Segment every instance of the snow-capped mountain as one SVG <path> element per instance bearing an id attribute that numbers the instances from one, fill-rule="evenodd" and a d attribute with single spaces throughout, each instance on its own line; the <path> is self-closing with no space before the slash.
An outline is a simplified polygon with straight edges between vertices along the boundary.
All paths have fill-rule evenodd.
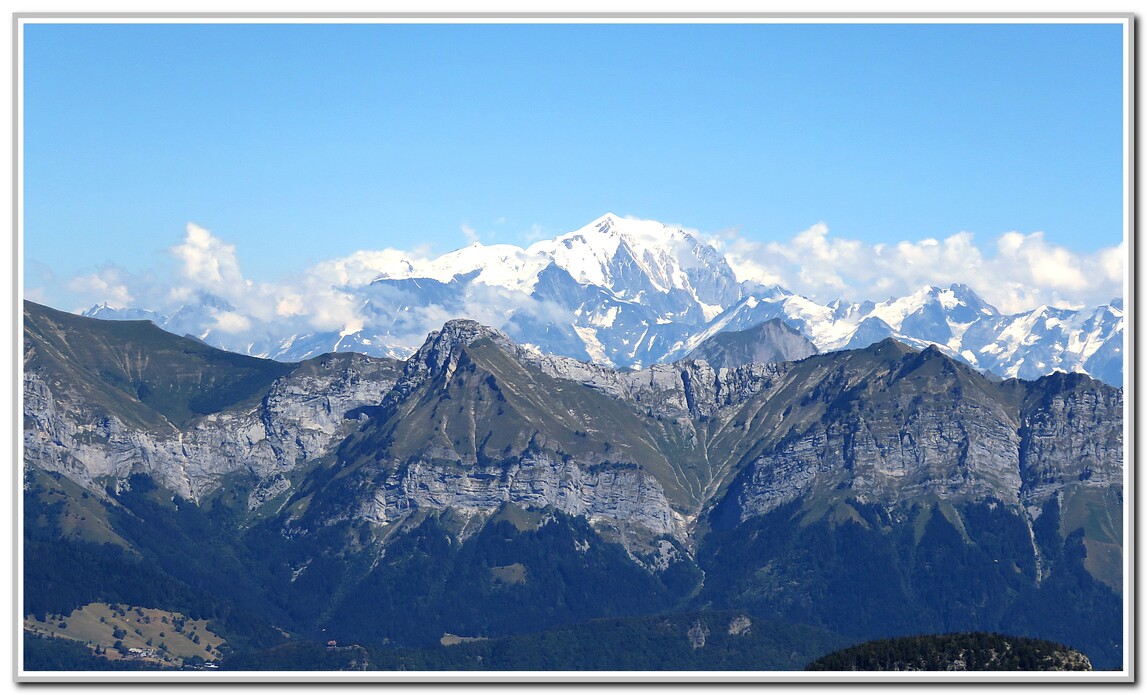
<path id="1" fill-rule="evenodd" d="M 972 326 L 966 335 L 965 342 L 975 346 L 973 365 L 991 372 L 1028 379 L 1035 378 L 1051 371 L 1081 371 L 1113 385 L 1122 385 L 1124 314 L 1121 300 L 1114 300 L 1109 304 L 1087 310 L 1073 311 L 1042 306 L 1030 312 Z"/>
<path id="2" fill-rule="evenodd" d="M 545 351 L 616 366 L 639 366 L 659 361 L 671 347 L 711 320 L 741 296 L 737 279 L 723 256 L 712 247 L 686 231 L 653 221 L 626 219 L 608 213 L 583 228 L 521 249 L 511 245 L 472 245 L 425 262 L 400 261 L 383 271 L 364 291 L 365 333 L 384 325 L 392 336 L 409 336 L 403 346 L 412 350 L 428 332 L 450 317 L 474 318 L 497 326 L 518 341 Z M 372 343 L 396 344 L 381 334 L 370 337 Z M 426 315 L 434 315 L 434 321 L 417 330 L 416 324 Z"/>
<path id="3" fill-rule="evenodd" d="M 1122 385 L 1123 313 L 1121 300 L 1087 310 L 1056 309 L 1047 307 L 1005 316 L 964 284 L 954 284 L 946 288 L 927 286 L 909 295 L 880 302 L 846 303 L 838 300 L 825 305 L 776 287 L 751 293 L 665 356 L 670 361 L 686 354 L 709 337 L 725 331 L 741 330 L 778 318 L 805 334 L 822 352 L 862 348 L 890 337 L 920 349 L 934 344 L 950 356 L 998 376 L 1033 379 L 1055 371 L 1084 372 L 1113 385 Z"/>
<path id="4" fill-rule="evenodd" d="M 1122 385 L 1123 313 L 1121 301 L 1080 311 L 1047 307 L 1005 316 L 965 285 L 926 286 L 908 296 L 856 303 L 839 300 L 824 304 L 781 288 L 738 279 L 721 252 L 689 231 L 657 222 L 606 214 L 580 229 L 528 246 L 474 244 L 426 261 L 394 256 L 370 283 L 338 288 L 355 302 L 360 323 L 337 331 L 315 332 L 295 323 L 255 322 L 219 329 L 235 308 L 210 295 L 165 316 L 143 307 L 120 309 L 98 306 L 85 313 L 99 318 L 151 320 L 167 330 L 236 352 L 293 361 L 333 351 L 351 351 L 390 357 L 407 357 L 427 335 L 451 318 L 470 318 L 501 329 L 517 342 L 538 350 L 615 367 L 641 367 L 682 358 L 707 339 L 724 331 L 741 331 L 778 318 L 807 337 L 821 352 L 864 347 L 889 337 L 921 349 L 932 343 L 948 354 L 1001 377 L 1035 378 L 1056 370 L 1086 372 L 1111 384 Z"/>

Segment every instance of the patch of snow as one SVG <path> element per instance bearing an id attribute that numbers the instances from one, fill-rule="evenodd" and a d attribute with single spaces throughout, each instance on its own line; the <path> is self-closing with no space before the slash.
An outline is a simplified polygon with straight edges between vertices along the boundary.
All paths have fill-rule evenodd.
<path id="1" fill-rule="evenodd" d="M 594 363 L 606 366 L 613 366 L 612 361 L 607 357 L 604 346 L 598 338 L 594 328 L 574 325 L 573 329 L 581 339 L 585 346 L 587 353 Z"/>
<path id="2" fill-rule="evenodd" d="M 937 298 L 942 307 L 947 310 L 950 310 L 960 306 L 964 305 L 964 301 L 957 297 L 952 289 L 945 289 L 938 293 Z"/>
<path id="3" fill-rule="evenodd" d="M 869 314 L 881 319 L 896 331 L 900 330 L 904 319 L 922 309 L 930 301 L 933 288 L 929 285 L 910 295 L 899 298 L 887 300 L 877 304 Z"/>
<path id="4" fill-rule="evenodd" d="M 598 314 L 590 317 L 589 322 L 591 325 L 602 328 L 609 328 L 613 326 L 621 308 L 616 304 L 609 307 L 604 314 Z"/>
<path id="5" fill-rule="evenodd" d="M 962 323 L 958 323 L 946 318 L 946 322 L 952 335 L 947 344 L 948 347 L 957 352 L 961 351 L 963 346 L 962 339 L 968 328 L 972 326 L 974 322 Z"/>
<path id="6" fill-rule="evenodd" d="M 703 315 L 706 321 L 711 321 L 718 316 L 724 311 L 724 308 L 718 305 L 710 305 L 698 300 L 698 303 L 701 307 Z"/>

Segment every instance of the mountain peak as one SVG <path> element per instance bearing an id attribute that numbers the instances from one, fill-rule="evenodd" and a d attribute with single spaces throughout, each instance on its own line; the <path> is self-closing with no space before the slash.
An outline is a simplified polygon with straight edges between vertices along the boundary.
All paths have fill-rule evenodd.
<path id="1" fill-rule="evenodd" d="M 623 238 L 632 246 L 650 247 L 676 243 L 681 238 L 693 238 L 690 234 L 679 226 L 666 224 L 656 220 L 642 219 L 629 216 L 622 216 L 608 212 L 574 233 L 584 235 L 589 232 L 596 231 L 610 236 Z"/>
<path id="2" fill-rule="evenodd" d="M 625 302 L 642 296 L 647 303 L 652 295 L 667 295 L 677 290 L 683 290 L 691 301 L 675 306 L 666 312 L 679 316 L 691 311 L 709 321 L 738 298 L 736 278 L 724 257 L 713 247 L 684 229 L 656 221 L 619 216 L 613 213 L 607 213 L 588 225 L 550 240 L 535 243 L 527 251 L 551 258 L 553 264 L 567 272 L 577 284 L 597 286 Z"/>
<path id="3" fill-rule="evenodd" d="M 404 398 L 426 380 L 443 373 L 451 373 L 457 365 L 464 348 L 486 337 L 502 347 L 512 350 L 518 348 L 510 338 L 500 331 L 470 319 L 456 318 L 447 321 L 440 330 L 430 332 L 421 347 L 407 360 L 403 370 L 403 374 L 383 401 L 383 407 L 390 407 Z"/>
<path id="4" fill-rule="evenodd" d="M 702 342 L 685 356 L 684 360 L 704 360 L 714 368 L 733 367 L 754 363 L 768 363 L 796 361 L 818 353 L 818 349 L 810 340 L 779 318 L 775 318 L 741 331 L 729 331 L 718 333 Z"/>
<path id="5" fill-rule="evenodd" d="M 219 347 L 280 359 L 302 359 L 330 350 L 358 350 L 381 356 L 410 356 L 428 333 L 441 327 L 443 316 L 481 316 L 525 348 L 616 366 L 639 366 L 680 359 L 704 340 L 725 330 L 741 330 L 779 316 L 810 339 L 820 351 L 861 347 L 892 335 L 917 348 L 934 341 L 959 359 L 1001 375 L 1034 378 L 1055 367 L 1101 373 L 1112 383 L 1122 383 L 1123 302 L 1071 311 L 1042 309 L 1005 315 L 964 284 L 947 275 L 916 286 L 912 293 L 877 302 L 810 296 L 785 289 L 770 275 L 740 280 L 719 245 L 691 228 L 607 211 L 582 227 L 528 245 L 475 243 L 429 259 L 392 249 L 369 253 L 340 270 L 338 292 L 356 303 L 362 330 L 314 330 L 311 313 L 293 313 L 262 320 L 243 309 L 249 328 L 224 331 L 219 325 L 235 308 L 220 298 L 203 292 L 182 308 L 161 314 L 145 308 L 115 308 L 115 302 L 94 305 L 84 315 L 115 320 L 149 320 L 177 335 L 190 334 Z M 453 334 L 470 333 L 459 325 Z"/>
<path id="6" fill-rule="evenodd" d="M 897 357 L 917 353 L 915 349 L 892 337 L 888 337 L 866 347 L 858 349 L 864 352 L 868 352 L 879 357 L 884 357 L 893 356 Z"/>
<path id="7" fill-rule="evenodd" d="M 465 318 L 456 318 L 447 321 L 439 331 L 432 332 L 427 336 L 426 345 L 432 344 L 458 346 L 465 346 L 484 338 L 490 338 L 500 342 L 513 343 L 506 335 L 497 329 L 484 325 L 474 320 Z"/>
<path id="8" fill-rule="evenodd" d="M 588 225 L 602 231 L 606 231 L 618 223 L 622 218 L 614 213 L 610 212 L 607 212 Z"/>

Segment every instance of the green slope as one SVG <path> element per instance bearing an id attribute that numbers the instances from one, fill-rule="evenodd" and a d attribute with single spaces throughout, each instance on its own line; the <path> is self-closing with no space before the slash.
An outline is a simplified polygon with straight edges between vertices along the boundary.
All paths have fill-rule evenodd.
<path id="1" fill-rule="evenodd" d="M 521 362 L 490 340 L 480 339 L 457 350 L 453 367 L 427 380 L 380 418 L 344 444 L 340 456 L 350 463 L 372 461 L 382 456 L 399 461 L 418 459 L 450 465 L 493 465 L 514 462 L 524 454 L 544 452 L 559 460 L 573 458 L 587 465 L 640 467 L 658 478 L 671 502 L 685 511 L 699 504 L 697 477 L 700 454 L 679 449 L 670 427 L 640 413 L 625 403 L 572 381 L 556 379 L 527 364 Z"/>
<path id="2" fill-rule="evenodd" d="M 24 345 L 26 369 L 40 371 L 51 387 L 57 384 L 76 389 L 86 403 L 122 417 L 127 423 L 150 428 L 182 427 L 192 419 L 260 398 L 274 380 L 292 371 L 296 365 L 240 355 L 216 349 L 199 342 L 169 334 L 148 321 L 104 321 L 77 316 L 24 301 Z"/>

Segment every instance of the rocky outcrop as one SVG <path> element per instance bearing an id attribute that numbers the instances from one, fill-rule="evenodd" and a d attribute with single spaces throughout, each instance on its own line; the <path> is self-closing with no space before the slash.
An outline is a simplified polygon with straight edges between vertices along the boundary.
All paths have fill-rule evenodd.
<path id="1" fill-rule="evenodd" d="M 641 528 L 647 533 L 668 535 L 684 540 L 685 526 L 683 519 L 671 509 L 660 483 L 653 477 L 635 468 L 586 465 L 571 461 L 563 462 L 544 456 L 530 457 L 502 466 L 452 467 L 417 461 L 373 478 L 366 484 L 367 495 L 352 516 L 383 525 L 402 520 L 416 509 L 442 510 L 451 509 L 490 514 L 506 503 L 529 508 L 550 507 L 558 511 L 615 527 Z"/>
<path id="2" fill-rule="evenodd" d="M 284 489 L 285 476 L 302 464 L 328 454 L 354 424 L 346 419 L 358 408 L 376 405 L 394 384 L 392 362 L 358 355 L 341 355 L 336 358 L 320 358 L 301 365 L 289 375 L 275 381 L 263 399 L 255 405 L 212 413 L 196 420 L 184 428 L 145 428 L 126 424 L 122 416 L 87 402 L 79 391 L 62 382 L 53 389 L 38 371 L 25 371 L 24 438 L 26 464 L 61 473 L 93 490 L 101 490 L 105 484 L 118 484 L 136 473 L 146 474 L 179 495 L 196 501 L 219 487 L 224 477 L 234 473 L 250 473 L 260 482 L 251 500 L 254 505 Z"/>
<path id="3" fill-rule="evenodd" d="M 459 350 L 481 339 L 491 340 L 520 359 L 528 359 L 527 351 L 514 343 L 504 333 L 467 319 L 456 319 L 446 322 L 441 330 L 431 332 L 421 347 L 405 362 L 402 375 L 388 393 L 383 405 L 388 406 L 401 401 L 428 379 L 453 369 L 456 365 Z"/>
<path id="4" fill-rule="evenodd" d="M 1123 474 L 1123 392 L 1112 388 L 1096 388 L 1093 380 L 1078 374 L 1056 374 L 1035 381 L 1023 405 L 1019 447 L 1022 484 L 1021 496 L 1027 505 L 1037 508 L 1058 491 L 1073 483 L 1091 486 L 1122 485 Z"/>
<path id="5" fill-rule="evenodd" d="M 1017 502 L 1019 487 L 1018 438 L 1013 430 L 993 424 L 967 422 L 926 412 L 904 423 L 858 417 L 816 426 L 753 462 L 740 503 L 744 516 L 762 514 L 818 489 L 848 488 L 860 501 L 878 501 L 890 504 L 927 497 L 974 500 L 1004 497 L 1006 501 Z"/>
<path id="6" fill-rule="evenodd" d="M 818 491 L 846 490 L 862 502 L 898 503 L 927 497 L 963 501 L 997 500 L 1036 509 L 1053 494 L 1070 484 L 1110 485 L 1122 483 L 1122 392 L 1081 375 L 1057 375 L 1032 383 L 1012 382 L 1002 385 L 985 380 L 931 349 L 904 358 L 895 372 L 869 379 L 859 391 L 847 381 L 821 394 L 829 404 L 813 421 L 795 412 L 777 426 L 786 430 L 785 420 L 793 423 L 781 440 L 750 461 L 737 487 L 736 500 L 741 519 L 768 512 L 783 504 Z"/>
<path id="7" fill-rule="evenodd" d="M 196 501 L 219 487 L 230 473 L 253 476 L 252 509 L 289 490 L 298 466 L 330 456 L 355 470 L 354 482 L 317 523 L 353 517 L 387 525 L 418 509 L 458 509 L 486 515 L 505 502 L 530 507 L 547 507 L 654 536 L 665 534 L 689 544 L 689 524 L 702 510 L 726 497 L 741 521 L 807 495 L 845 493 L 861 501 L 894 504 L 926 497 L 959 501 L 997 500 L 1034 509 L 1068 485 L 1116 486 L 1122 479 L 1122 392 L 1081 375 L 1054 375 L 1035 382 L 994 382 L 932 348 L 917 352 L 890 340 L 862 350 L 812 356 L 802 361 L 720 367 L 692 359 L 637 371 L 616 371 L 566 358 L 541 355 L 472 320 L 445 323 L 400 369 L 395 362 L 345 353 L 304 362 L 273 382 L 260 399 L 241 401 L 178 427 L 115 388 L 102 401 L 92 396 L 99 384 L 66 379 L 26 355 L 24 433 L 26 464 L 62 473 L 94 490 L 141 472 L 182 496 Z M 359 419 L 371 422 L 345 444 Z"/>
<path id="8" fill-rule="evenodd" d="M 790 365 L 786 363 L 758 363 L 738 365 L 733 367 L 714 366 L 703 360 L 684 360 L 671 364 L 656 365 L 640 370 L 615 370 L 563 357 L 525 353 L 522 358 L 553 377 L 573 381 L 641 407 L 651 407 L 660 415 L 693 417 L 711 415 L 722 407 L 737 404 L 765 389 L 773 378 L 788 371 Z"/>

